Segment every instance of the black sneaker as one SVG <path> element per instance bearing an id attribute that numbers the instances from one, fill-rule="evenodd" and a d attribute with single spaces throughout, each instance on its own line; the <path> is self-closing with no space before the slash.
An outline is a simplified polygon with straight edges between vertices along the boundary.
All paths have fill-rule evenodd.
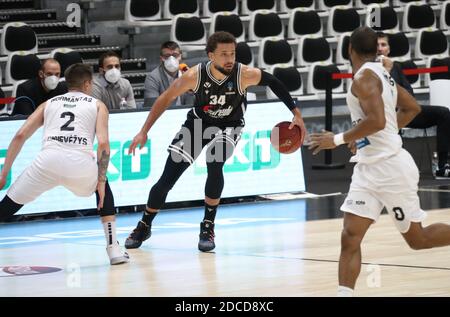
<path id="1" fill-rule="evenodd" d="M 215 237 L 214 232 L 214 223 L 206 220 L 200 223 L 200 230 L 198 248 L 201 251 L 205 252 L 213 250 L 215 248 L 214 237 Z"/>
<path id="2" fill-rule="evenodd" d="M 151 234 L 151 226 L 145 224 L 143 221 L 139 221 L 136 228 L 133 231 L 126 240 L 125 243 L 125 248 L 127 249 L 131 249 L 138 248 L 141 246 L 142 242 L 150 238 Z"/>
<path id="3" fill-rule="evenodd" d="M 441 169 L 437 169 L 435 173 L 435 179 L 450 179 L 450 165 L 448 164 L 444 164 L 446 165 L 442 168 Z"/>

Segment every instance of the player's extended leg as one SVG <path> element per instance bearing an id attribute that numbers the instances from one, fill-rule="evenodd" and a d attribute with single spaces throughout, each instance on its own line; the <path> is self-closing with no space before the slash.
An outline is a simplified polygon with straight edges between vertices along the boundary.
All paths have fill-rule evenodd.
<path id="1" fill-rule="evenodd" d="M 179 178 L 191 164 L 191 162 L 181 160 L 177 160 L 177 153 L 170 152 L 162 175 L 156 184 L 151 188 L 149 195 L 146 210 L 142 218 L 139 222 L 137 226 L 125 241 L 125 247 L 128 249 L 139 248 L 144 241 L 151 237 L 151 224 L 158 211 L 161 209 L 165 202 L 168 193 L 173 187 Z"/>
<path id="2" fill-rule="evenodd" d="M 427 214 L 421 209 L 419 197 L 417 193 L 418 187 L 419 173 L 411 156 L 405 150 L 402 167 L 406 169 L 403 171 L 404 177 L 402 189 L 406 190 L 401 193 L 383 193 L 382 198 L 387 209 L 398 230 L 402 233 L 403 237 L 411 248 L 417 250 L 450 245 L 450 225 L 439 223 L 433 224 L 426 227 L 422 227 L 422 223 Z"/>
<path id="3" fill-rule="evenodd" d="M 450 245 L 450 225 L 445 224 L 441 223 L 437 223 L 430 225 L 426 227 L 422 227 L 422 223 L 412 222 L 408 231 L 402 234 L 404 238 L 410 247 L 415 250 L 427 249 L 437 247 L 447 246 Z"/>
<path id="4" fill-rule="evenodd" d="M 8 195 L 5 195 L 5 196 L 0 203 L 0 222 L 4 222 L 5 221 L 19 211 L 23 206 L 22 204 L 18 204 L 13 201 Z"/>
<path id="5" fill-rule="evenodd" d="M 193 164 L 195 159 L 197 158 L 205 144 L 203 144 L 203 129 L 201 121 L 188 116 L 188 118 L 169 146 L 169 154 L 162 175 L 158 181 L 150 191 L 146 208 L 142 219 L 137 226 L 125 241 L 125 248 L 131 249 L 140 247 L 143 241 L 147 240 L 151 235 L 151 225 L 154 218 L 165 202 L 168 193 L 188 167 Z"/>
<path id="6" fill-rule="evenodd" d="M 235 128 L 227 128 L 212 141 L 207 150 L 207 178 L 205 186 L 205 211 L 203 220 L 200 225 L 200 230 L 198 247 L 200 251 L 206 252 L 214 249 L 215 247 L 214 236 L 214 223 L 220 199 L 224 186 L 224 181 L 223 168 L 226 161 L 232 156 L 237 143 L 240 138 L 242 127 Z"/>
<path id="7" fill-rule="evenodd" d="M 200 251 L 206 252 L 215 249 L 214 234 L 214 223 L 221 195 L 224 185 L 223 167 L 225 162 L 209 162 L 207 165 L 207 171 L 208 175 L 205 187 L 205 211 L 203 220 L 200 225 L 200 230 L 198 247 Z"/>
<path id="8" fill-rule="evenodd" d="M 16 213 L 25 205 L 33 201 L 43 193 L 51 189 L 57 185 L 57 178 L 53 174 L 41 169 L 40 166 L 40 159 L 44 154 L 41 152 L 32 164 L 26 168 L 12 184 L 4 198 L 0 203 L 0 222 L 5 221 Z"/>
<path id="9" fill-rule="evenodd" d="M 361 265 L 361 243 L 365 234 L 373 221 L 372 219 L 362 217 L 346 212 L 344 215 L 344 227 L 341 236 L 341 252 L 339 262 L 339 279 L 338 296 L 352 296 L 356 281 L 360 273 Z"/>
<path id="10" fill-rule="evenodd" d="M 105 189 L 105 196 L 103 206 L 99 211 L 99 213 L 104 230 L 106 239 L 107 246 L 106 250 L 110 259 L 110 264 L 113 265 L 129 262 L 129 257 L 127 253 L 122 251 L 117 241 L 116 234 L 115 208 L 114 199 L 113 195 L 108 182 L 106 182 Z M 99 200 L 99 196 L 96 190 L 96 200 L 98 206 Z"/>

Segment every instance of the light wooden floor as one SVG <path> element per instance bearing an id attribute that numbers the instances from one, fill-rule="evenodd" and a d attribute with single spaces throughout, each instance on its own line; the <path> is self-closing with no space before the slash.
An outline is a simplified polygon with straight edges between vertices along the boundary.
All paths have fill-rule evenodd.
<path id="1" fill-rule="evenodd" d="M 86 239 L 25 244 L 4 248 L 0 244 L 0 266 L 15 265 L 37 265 L 59 267 L 62 271 L 48 274 L 25 276 L 0 277 L 0 296 L 317 296 L 335 296 L 337 284 L 337 265 L 342 219 L 301 222 L 301 220 L 261 222 L 257 225 L 217 226 L 216 252 L 207 254 L 196 251 L 198 232 L 197 227 L 187 230 L 156 230 L 150 240 L 139 249 L 130 251 L 131 262 L 125 265 L 110 267 L 107 261 L 103 238 Z M 450 247 L 421 251 L 410 251 L 388 216 L 382 216 L 368 233 L 363 248 L 363 261 L 370 264 L 363 265 L 356 289 L 355 296 L 450 296 Z M 437 221 L 450 223 L 450 209 L 429 212 L 425 225 Z M 130 228 L 121 228 L 121 244 Z M 282 218 L 282 210 L 277 211 Z"/>

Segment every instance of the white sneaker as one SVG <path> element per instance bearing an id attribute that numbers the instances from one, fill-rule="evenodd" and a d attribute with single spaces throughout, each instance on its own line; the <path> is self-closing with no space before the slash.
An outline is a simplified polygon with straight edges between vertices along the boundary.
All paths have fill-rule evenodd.
<path id="1" fill-rule="evenodd" d="M 129 262 L 129 256 L 127 252 L 122 251 L 118 243 L 116 242 L 116 243 L 111 245 L 106 248 L 110 261 L 110 265 L 115 265 Z"/>

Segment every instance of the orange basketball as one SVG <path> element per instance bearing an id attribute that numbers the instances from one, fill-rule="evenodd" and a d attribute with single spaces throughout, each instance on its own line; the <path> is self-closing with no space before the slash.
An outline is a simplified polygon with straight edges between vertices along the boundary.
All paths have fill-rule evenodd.
<path id="1" fill-rule="evenodd" d="M 299 127 L 295 125 L 290 131 L 289 128 L 291 122 L 283 121 L 274 126 L 271 132 L 270 140 L 272 145 L 277 151 L 281 153 L 286 154 L 292 153 L 298 150 L 302 144 L 301 143 L 301 131 Z"/>

